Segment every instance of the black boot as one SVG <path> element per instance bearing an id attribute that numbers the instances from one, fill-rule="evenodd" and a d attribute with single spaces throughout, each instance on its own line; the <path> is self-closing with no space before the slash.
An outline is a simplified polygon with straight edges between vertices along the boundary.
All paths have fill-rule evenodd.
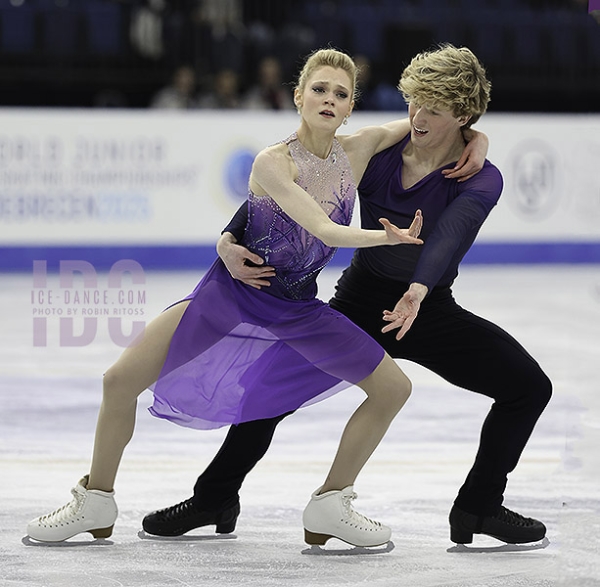
<path id="1" fill-rule="evenodd" d="M 144 517 L 142 525 L 145 532 L 149 534 L 161 536 L 179 536 L 193 529 L 209 525 L 216 524 L 216 533 L 228 534 L 234 531 L 240 511 L 239 501 L 225 510 L 217 511 L 201 510 L 196 507 L 190 498 L 173 506 L 153 512 Z"/>
<path id="2" fill-rule="evenodd" d="M 510 544 L 516 544 L 534 542 L 544 539 L 546 532 L 546 528 L 542 522 L 534 519 L 525 517 L 504 507 L 494 516 L 479 516 L 465 512 L 454 505 L 449 516 L 451 540 L 458 544 L 470 544 L 473 540 L 473 534 L 484 534 Z"/>

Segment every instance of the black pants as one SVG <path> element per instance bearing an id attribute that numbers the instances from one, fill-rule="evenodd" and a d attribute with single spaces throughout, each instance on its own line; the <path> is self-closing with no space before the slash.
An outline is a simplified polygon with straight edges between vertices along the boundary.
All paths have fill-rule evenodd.
<path id="1" fill-rule="evenodd" d="M 508 474 L 514 469 L 538 419 L 550 399 L 552 391 L 551 383 L 538 364 L 516 340 L 498 326 L 463 309 L 455 301 L 449 288 L 435 288 L 424 301 L 412 327 L 401 341 L 395 340 L 395 333 L 381 334 L 383 309 L 392 309 L 405 290 L 406 285 L 379 279 L 368 272 L 353 265 L 340 277 L 331 306 L 347 316 L 377 340 L 392 357 L 413 361 L 436 373 L 454 385 L 492 398 L 494 402 L 481 430 L 480 444 L 474 464 L 456 498 L 456 505 L 467 512 L 479 515 L 494 515 L 502 503 Z M 226 507 L 238 498 L 238 492 L 246 475 L 265 454 L 277 425 L 285 416 L 246 423 L 231 427 L 223 445 L 213 461 L 199 478 L 194 489 L 194 500 L 200 506 L 211 509 Z"/>

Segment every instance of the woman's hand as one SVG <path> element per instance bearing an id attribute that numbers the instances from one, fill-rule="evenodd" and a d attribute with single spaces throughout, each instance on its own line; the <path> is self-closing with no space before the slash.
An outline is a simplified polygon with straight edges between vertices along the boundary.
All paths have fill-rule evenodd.
<path id="1" fill-rule="evenodd" d="M 470 129 L 463 130 L 464 139 L 468 141 L 461 156 L 453 169 L 446 169 L 441 172 L 446 178 L 455 179 L 459 182 L 466 181 L 478 173 L 483 167 L 488 150 L 489 144 L 489 138 L 483 133 Z"/>
<path id="2" fill-rule="evenodd" d="M 423 219 L 421 210 L 417 210 L 414 217 L 413 221 L 408 229 L 401 229 L 389 222 L 389 220 L 385 218 L 380 218 L 379 221 L 384 226 L 388 240 L 388 244 L 423 244 L 423 241 L 418 237 L 421 231 L 423 223 Z"/>

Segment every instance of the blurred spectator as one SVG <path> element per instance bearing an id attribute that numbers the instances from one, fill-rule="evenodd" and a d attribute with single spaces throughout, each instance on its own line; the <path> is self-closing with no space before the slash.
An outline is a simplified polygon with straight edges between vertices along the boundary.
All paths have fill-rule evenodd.
<path id="1" fill-rule="evenodd" d="M 264 57 L 275 55 L 279 61 L 282 73 L 282 79 L 288 81 L 294 78 L 298 72 L 304 57 L 317 48 L 316 37 L 310 15 L 306 14 L 306 0 L 283 1 L 279 0 L 243 0 L 243 16 L 246 27 L 246 48 L 247 63 L 256 64 Z"/>
<path id="2" fill-rule="evenodd" d="M 162 33 L 165 50 L 165 60 L 172 68 L 182 63 L 188 63 L 193 65 L 197 75 L 199 74 L 200 70 L 195 62 L 194 55 L 194 34 L 191 16 L 192 4 L 191 0 L 168 0 L 163 14 L 162 23 Z"/>
<path id="3" fill-rule="evenodd" d="M 197 7 L 193 10 L 194 34 L 196 41 L 195 55 L 198 61 L 208 60 L 208 67 L 212 73 L 227 69 L 231 69 L 239 75 L 242 70 L 244 62 L 244 43 L 245 31 L 241 0 L 195 0 Z"/>
<path id="4" fill-rule="evenodd" d="M 132 46 L 141 56 L 151 59 L 157 60 L 164 56 L 163 31 L 163 18 L 166 5 L 166 0 L 143 0 L 142 4 L 134 8 L 131 18 L 130 31 L 130 38 Z"/>
<path id="5" fill-rule="evenodd" d="M 246 93 L 241 106 L 248 109 L 287 110 L 292 110 L 296 107 L 294 107 L 291 89 L 282 83 L 282 74 L 281 65 L 278 59 L 272 56 L 266 56 L 258 63 L 257 83 L 251 87 Z"/>
<path id="6" fill-rule="evenodd" d="M 214 77 L 212 89 L 202 95 L 198 101 L 198 107 L 209 109 L 234 109 L 240 107 L 239 78 L 237 72 L 231 69 L 221 69 Z"/>
<path id="7" fill-rule="evenodd" d="M 196 90 L 196 82 L 194 70 L 188 66 L 180 66 L 175 71 L 172 78 L 171 84 L 158 91 L 152 100 L 151 105 L 152 108 L 174 109 L 187 109 L 197 107 Z"/>

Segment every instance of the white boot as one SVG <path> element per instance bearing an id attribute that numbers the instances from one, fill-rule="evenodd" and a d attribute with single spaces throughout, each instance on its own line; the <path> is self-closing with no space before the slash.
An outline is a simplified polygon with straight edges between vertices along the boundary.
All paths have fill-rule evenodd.
<path id="1" fill-rule="evenodd" d="M 391 529 L 354 511 L 351 502 L 357 497 L 352 485 L 340 490 L 330 491 L 319 495 L 320 488 L 312 494 L 311 499 L 304 511 L 303 516 L 306 543 L 313 545 L 324 545 L 329 539 L 334 537 L 355 546 L 377 546 L 387 543 L 391 536 Z"/>
<path id="2" fill-rule="evenodd" d="M 114 498 L 114 491 L 86 490 L 88 476 L 84 476 L 71 491 L 73 497 L 72 501 L 51 513 L 32 520 L 28 525 L 27 532 L 30 537 L 36 540 L 46 542 L 57 542 L 62 541 L 84 532 L 89 532 L 96 538 L 106 538 L 111 535 L 114 523 L 117 517 L 118 511 Z"/>

